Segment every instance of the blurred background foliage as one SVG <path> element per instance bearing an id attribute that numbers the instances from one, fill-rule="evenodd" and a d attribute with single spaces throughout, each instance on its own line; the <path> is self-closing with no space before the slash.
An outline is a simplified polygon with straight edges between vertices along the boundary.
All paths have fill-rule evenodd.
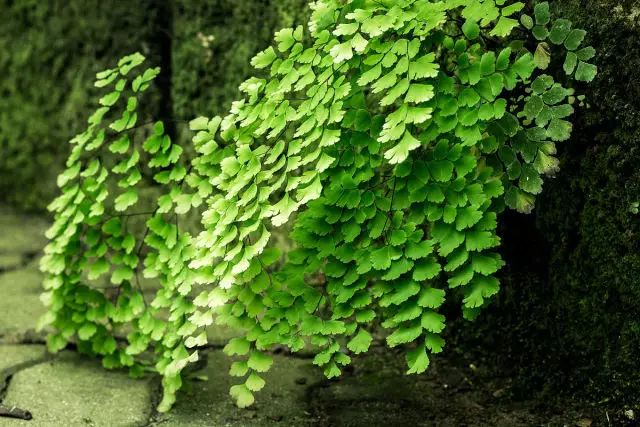
<path id="1" fill-rule="evenodd" d="M 484 354 L 500 368 L 513 370 L 523 397 L 542 390 L 551 398 L 560 390 L 581 394 L 595 402 L 615 402 L 637 405 L 640 392 L 640 218 L 636 212 L 640 194 L 640 60 L 640 7 L 637 0 L 554 0 L 555 10 L 589 31 L 589 41 L 598 51 L 599 78 L 589 87 L 590 109 L 579 112 L 573 139 L 561 147 L 561 171 L 556 179 L 548 182 L 534 214 L 528 216 L 509 213 L 502 217 L 503 252 L 508 264 L 503 273 L 503 290 L 494 304 L 473 324 L 450 328 L 455 351 Z M 307 22 L 306 0 L 158 0 L 116 1 L 80 0 L 0 0 L 0 201 L 24 211 L 42 211 L 55 192 L 55 179 L 67 152 L 67 140 L 81 130 L 96 102 L 92 85 L 94 74 L 128 53 L 140 51 L 164 70 L 144 113 L 175 122 L 170 134 L 184 142 L 190 140 L 181 121 L 200 115 L 223 114 L 237 95 L 236 86 L 251 74 L 249 59 L 267 45 L 277 28 Z"/>
<path id="2" fill-rule="evenodd" d="M 2 23 L 0 27 L 0 116 L 0 199 L 24 210 L 40 210 L 48 203 L 55 190 L 55 178 L 62 165 L 67 149 L 67 141 L 85 125 L 88 113 L 95 102 L 92 87 L 95 73 L 124 54 L 138 49 L 153 57 L 154 15 L 156 11 L 152 8 L 130 8 L 128 2 L 106 2 L 97 0 L 77 1 L 1 0 Z"/>
<path id="3" fill-rule="evenodd" d="M 281 27 L 306 22 L 306 0 L 174 0 L 101 1 L 97 0 L 0 0 L 1 23 L 0 28 L 0 164 L 0 200 L 24 210 L 43 210 L 55 192 L 55 178 L 67 153 L 67 141 L 84 127 L 88 114 L 96 103 L 92 85 L 95 73 L 110 66 L 121 56 L 138 50 L 164 70 L 155 92 L 158 102 L 147 102 L 145 106 L 157 110 L 147 112 L 166 119 L 189 120 L 199 115 L 223 114 L 237 96 L 237 86 L 251 74 L 250 58 L 269 43 L 275 31 Z"/>

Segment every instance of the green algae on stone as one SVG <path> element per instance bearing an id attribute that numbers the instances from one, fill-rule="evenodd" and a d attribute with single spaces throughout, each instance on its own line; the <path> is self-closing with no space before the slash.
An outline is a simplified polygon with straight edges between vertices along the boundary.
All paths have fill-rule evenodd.
<path id="1" fill-rule="evenodd" d="M 4 382 L 8 376 L 13 374 L 16 369 L 20 369 L 34 363 L 45 360 L 47 356 L 46 348 L 42 345 L 0 345 L 0 390 L 3 386 Z"/>
<path id="2" fill-rule="evenodd" d="M 47 222 L 41 217 L 18 213 L 12 209 L 0 205 L 0 255 L 17 255 L 32 254 L 41 251 L 46 243 L 45 232 L 48 226 Z"/>
<path id="3" fill-rule="evenodd" d="M 42 275 L 36 269 L 26 269 L 12 271 L 0 274 L 0 339 L 5 342 L 16 342 L 26 335 L 32 335 L 36 328 L 38 320 L 45 312 L 45 308 L 40 299 Z"/>

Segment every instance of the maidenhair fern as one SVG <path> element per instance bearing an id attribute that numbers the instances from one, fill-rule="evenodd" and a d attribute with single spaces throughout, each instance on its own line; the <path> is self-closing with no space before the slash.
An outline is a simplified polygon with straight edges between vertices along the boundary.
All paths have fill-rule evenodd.
<path id="1" fill-rule="evenodd" d="M 310 346 L 316 353 L 314 361 L 329 378 L 337 376 L 354 355 L 368 351 L 373 328 L 387 329 L 387 345 L 405 347 L 409 374 L 425 372 L 431 354 L 442 352 L 446 319 L 439 311 L 446 300 L 459 301 L 467 318 L 474 318 L 500 288 L 496 273 L 504 264 L 498 252 L 497 217 L 507 207 L 528 213 L 542 189 L 543 177 L 557 172 L 556 143 L 569 139 L 576 97 L 570 81 L 591 81 L 596 75 L 592 47 L 580 47 L 586 33 L 562 18 L 552 22 L 547 2 L 536 5 L 533 17 L 521 13 L 524 3 L 496 0 L 323 0 L 312 3 L 313 13 L 307 32 L 301 27 L 277 32 L 274 45 L 256 56 L 251 63 L 261 71 L 239 87 L 245 98 L 234 103 L 228 117 L 191 121 L 195 156 L 188 166 L 180 161 L 182 149 L 165 136 L 162 123 L 138 125 L 136 111 L 138 99 L 158 73 L 156 68 L 128 77 L 144 58 L 137 54 L 121 60 L 118 67 L 99 74 L 97 87 L 110 87 L 84 133 L 75 138 L 66 171 L 58 179 L 63 194 L 50 205 L 56 216 L 41 269 L 47 273 L 45 300 L 51 309 L 45 321 L 58 331 L 49 338 L 54 351 L 73 339 L 82 351 L 103 356 L 106 367 L 130 366 L 136 374 L 151 366 L 163 376 L 164 398 L 159 409 L 169 410 L 181 385 L 181 370 L 198 357 L 197 349 L 207 344 L 206 328 L 215 323 L 229 326 L 243 333 L 228 343 L 224 352 L 236 358 L 229 373 L 241 379 L 230 390 L 239 407 L 249 406 L 265 383 L 261 376 L 273 364 L 268 350 L 283 345 L 296 352 Z M 152 212 L 136 212 L 139 189 L 149 187 L 148 176 L 163 188 Z M 180 227 L 180 216 L 201 205 L 202 228 L 193 236 Z M 282 254 L 272 238 L 272 230 L 288 223 L 294 248 Z M 142 216 L 147 220 L 141 238 L 127 229 L 128 218 Z M 140 276 L 160 282 L 156 295 L 140 286 Z M 102 275 L 109 278 L 110 284 L 97 284 Z"/>

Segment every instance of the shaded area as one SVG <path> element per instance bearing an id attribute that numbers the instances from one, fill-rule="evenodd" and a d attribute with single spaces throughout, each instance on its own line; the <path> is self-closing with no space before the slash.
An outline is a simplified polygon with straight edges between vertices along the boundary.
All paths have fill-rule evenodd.
<path id="1" fill-rule="evenodd" d="M 490 360 L 457 358 L 450 355 L 433 360 L 428 372 L 419 376 L 406 376 L 404 358 L 398 351 L 395 355 L 385 347 L 377 347 L 368 355 L 356 361 L 354 371 L 338 381 L 332 382 L 327 381 L 312 389 L 310 397 L 313 412 L 321 425 L 360 426 L 383 425 L 476 426 L 492 426 L 507 427 L 543 425 L 574 426 L 607 425 L 607 413 L 603 410 L 593 409 L 578 401 L 566 400 L 551 405 L 532 394 L 520 398 L 513 394 L 512 379 L 494 368 Z"/>
<path id="2" fill-rule="evenodd" d="M 503 289 L 496 301 L 473 325 L 461 325 L 458 345 L 496 358 L 500 366 L 511 370 L 519 380 L 516 384 L 521 395 L 544 391 L 545 399 L 556 399 L 559 393 L 579 395 L 603 408 L 609 405 L 638 409 L 640 393 L 640 216 L 632 210 L 640 195 L 640 107 L 637 102 L 640 94 L 640 5 L 637 1 L 552 1 L 559 14 L 573 20 L 575 25 L 588 30 L 588 41 L 599 51 L 596 60 L 600 74 L 587 90 L 589 109 L 579 109 L 574 125 L 574 137 L 560 146 L 561 170 L 557 178 L 548 181 L 532 216 L 507 213 L 502 218 L 503 251 L 507 265 L 503 273 Z"/>

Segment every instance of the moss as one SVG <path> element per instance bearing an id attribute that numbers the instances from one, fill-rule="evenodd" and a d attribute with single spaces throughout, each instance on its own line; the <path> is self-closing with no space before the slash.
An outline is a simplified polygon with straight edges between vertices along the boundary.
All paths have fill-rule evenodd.
<path id="1" fill-rule="evenodd" d="M 180 0 L 171 1 L 143 0 L 134 9 L 126 2 L 72 1 L 0 0 L 0 8 L 4 13 L 3 31 L 0 35 L 0 49 L 7 54 L 0 55 L 0 95 L 3 100 L 0 109 L 0 200 L 27 210 L 42 210 L 55 191 L 55 179 L 67 153 L 67 141 L 82 128 L 94 103 L 95 93 L 90 87 L 96 72 L 110 65 L 120 56 L 136 51 L 142 51 L 168 75 L 160 77 L 156 95 L 162 99 L 152 111 L 163 117 L 188 120 L 199 115 L 223 114 L 237 96 L 237 86 L 251 74 L 250 57 L 270 44 L 274 31 L 282 27 L 304 23 L 308 17 L 307 0 L 270 1 L 266 0 L 248 0 L 239 5 L 235 0 L 214 0 L 199 2 Z"/>
<path id="2" fill-rule="evenodd" d="M 508 266 L 504 273 L 504 290 L 494 305 L 479 322 L 479 346 L 489 346 L 496 349 L 503 366 L 514 367 L 523 379 L 520 383 L 523 393 L 544 389 L 550 392 L 569 391 L 578 393 L 593 401 L 607 401 L 622 405 L 638 405 L 640 393 L 640 252 L 640 217 L 629 210 L 640 198 L 640 106 L 637 102 L 640 96 L 640 26 L 633 10 L 636 1 L 603 0 L 582 2 L 571 0 L 552 2 L 558 13 L 589 31 L 589 39 L 598 52 L 599 77 L 587 90 L 591 109 L 579 111 L 573 139 L 561 147 L 561 171 L 557 178 L 547 183 L 534 216 L 506 215 L 502 220 L 505 256 Z"/>
<path id="3" fill-rule="evenodd" d="M 238 85 L 254 72 L 249 61 L 256 53 L 270 45 L 274 32 L 283 27 L 305 23 L 306 19 L 307 4 L 306 0 L 290 0 L 273 2 L 262 0 L 248 0 L 239 5 L 235 0 L 215 0 L 203 2 L 196 2 L 185 0 L 176 0 L 174 4 L 173 43 L 172 59 L 173 63 L 172 88 L 175 118 L 188 120 L 199 115 L 223 114 L 229 109 L 231 102 L 238 98 Z"/>
<path id="4" fill-rule="evenodd" d="M 106 2 L 95 0 L 55 0 L 43 2 L 36 0 L 0 0 L 0 9 L 3 13 L 2 31 L 0 35 L 0 98 L 0 199 L 25 209 L 41 209 L 52 196 L 55 185 L 55 177 L 60 169 L 67 149 L 66 141 L 83 127 L 94 101 L 94 92 L 90 90 L 95 74 L 121 56 L 138 50 L 152 56 L 156 47 L 152 44 L 155 8 L 153 0 L 144 0 L 134 9 L 126 2 Z"/>

